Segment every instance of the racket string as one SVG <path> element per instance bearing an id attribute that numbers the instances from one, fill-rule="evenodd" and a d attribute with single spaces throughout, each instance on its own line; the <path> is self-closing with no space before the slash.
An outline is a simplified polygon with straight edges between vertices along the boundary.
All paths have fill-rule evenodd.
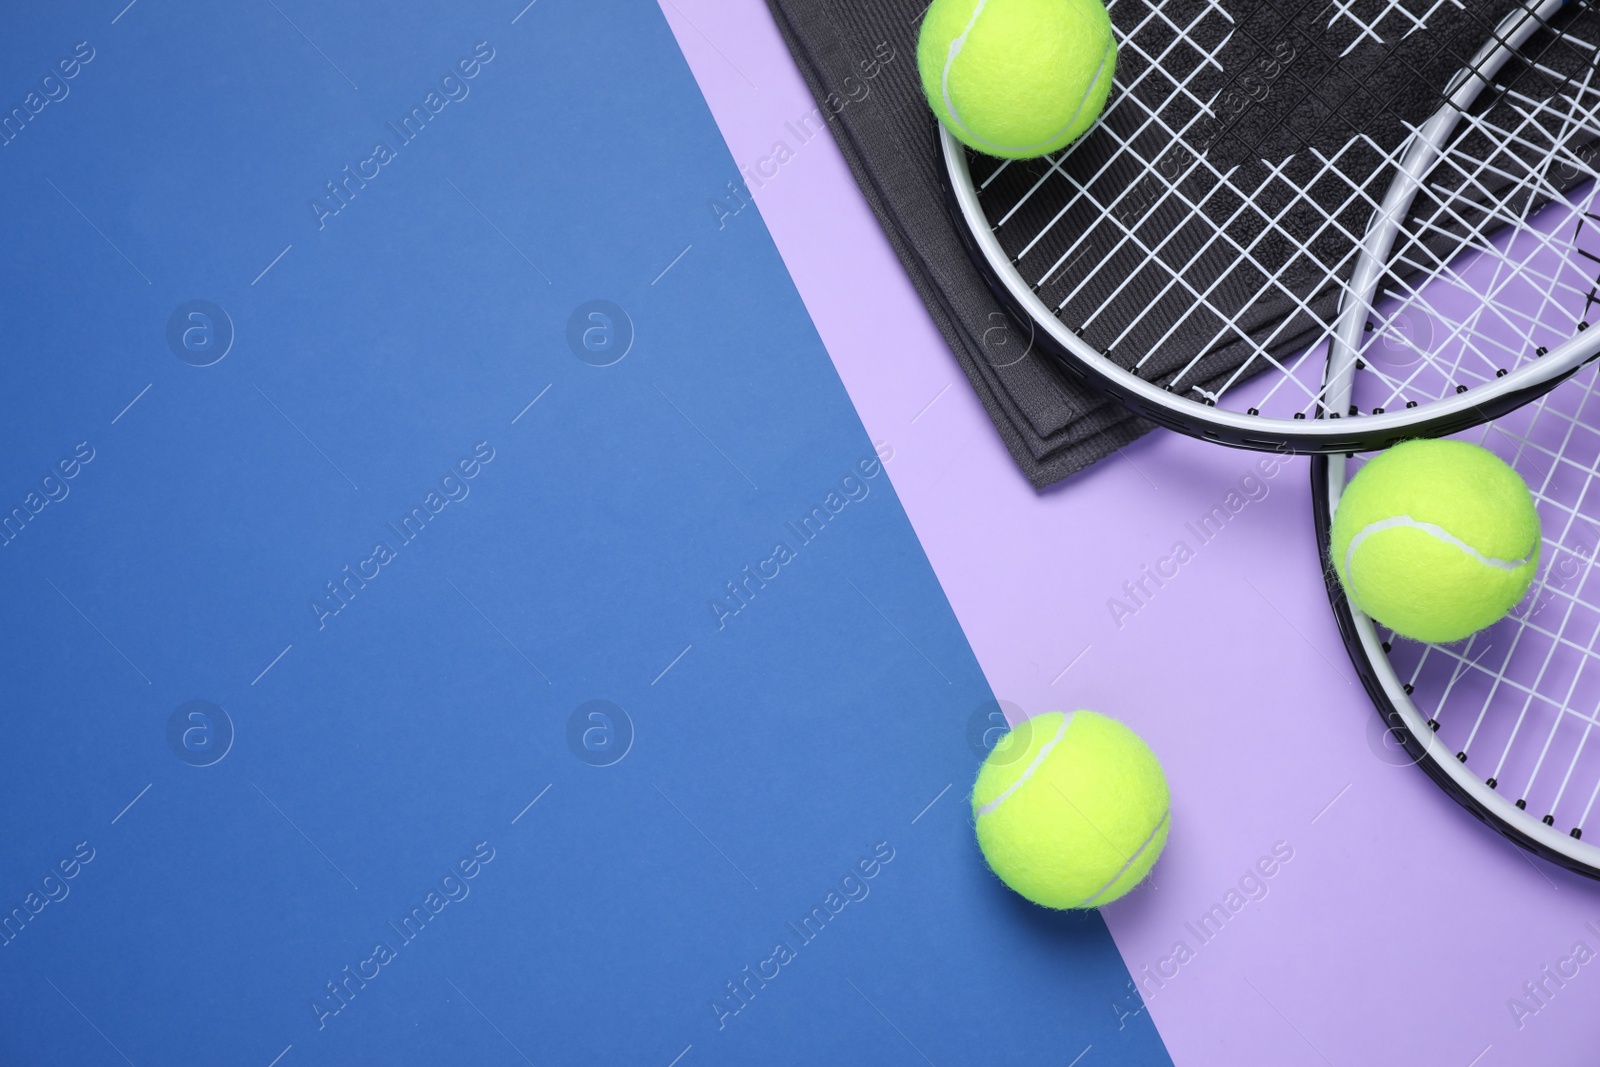
<path id="1" fill-rule="evenodd" d="M 1507 369 L 1548 350 L 1508 318 L 1500 318 L 1500 329 L 1484 330 L 1477 319 L 1487 312 L 1492 320 L 1503 308 L 1515 308 L 1513 316 L 1528 324 L 1538 317 L 1522 314 L 1523 300 L 1506 301 L 1503 286 L 1539 280 L 1541 272 L 1530 268 L 1533 252 L 1558 250 L 1550 227 L 1526 226 L 1545 204 L 1561 199 L 1563 188 L 1580 177 L 1592 178 L 1594 171 L 1568 147 L 1578 129 L 1593 140 L 1595 123 L 1576 124 L 1570 98 L 1595 102 L 1592 65 L 1586 65 L 1583 82 L 1569 94 L 1541 100 L 1517 91 L 1517 78 L 1498 88 L 1496 103 L 1512 102 L 1521 122 L 1508 128 L 1480 114 L 1465 115 L 1461 133 L 1442 155 L 1428 189 L 1435 194 L 1433 215 L 1417 214 L 1409 221 L 1408 245 L 1396 253 L 1383 295 L 1400 300 L 1368 309 L 1380 341 L 1398 340 L 1417 357 L 1426 357 L 1442 374 L 1433 375 L 1432 389 L 1420 388 L 1416 369 L 1402 380 L 1378 373 L 1376 396 L 1370 378 L 1363 383 L 1369 406 L 1379 411 L 1408 395 L 1438 395 L 1452 386 L 1457 392 L 1507 374 Z M 1391 324 L 1408 320 L 1419 304 L 1429 321 L 1445 321 L 1456 359 L 1446 362 L 1432 347 L 1414 344 Z M 1508 266 L 1493 238 L 1508 227 L 1533 234 L 1539 245 Z M 1496 282 L 1469 301 L 1460 298 L 1473 293 L 1453 264 L 1464 260 L 1481 272 L 1483 259 L 1495 259 Z M 1547 177 L 1561 152 L 1582 165 L 1559 186 Z M 1566 274 L 1543 273 L 1549 287 L 1540 298 L 1548 310 L 1556 289 L 1571 286 Z M 1470 318 L 1448 316 L 1435 304 L 1463 302 L 1475 308 Z M 1575 316 L 1560 336 L 1548 338 L 1552 345 L 1572 335 L 1572 326 L 1583 327 Z M 1508 345 L 1502 335 L 1520 330 L 1521 345 Z M 1475 187 L 1477 196 L 1463 202 L 1460 188 Z M 1559 129 L 1552 131 L 1542 121 L 1554 113 Z M 1410 277 L 1429 279 L 1422 290 L 1410 284 Z M 1550 105 L 1559 97 L 1570 105 L 1556 112 Z M 1429 299 L 1428 289 L 1442 290 L 1443 299 Z M 1442 182 L 1437 173 L 1454 173 L 1454 182 Z M 1462 207 L 1477 211 L 1476 220 L 1462 214 Z M 1461 360 L 1474 356 L 1470 375 Z M 1552 71 L 1547 65 L 1529 64 L 1532 69 Z M 1541 56 L 1554 48 L 1558 38 L 1547 44 Z M 1523 149 L 1523 154 L 1505 151 L 1507 145 Z M 1548 315 L 1538 324 L 1550 326 Z"/>
<path id="2" fill-rule="evenodd" d="M 1461 215 L 1458 201 L 1436 183 L 1431 188 L 1439 194 L 1434 218 L 1420 218 L 1414 226 L 1423 233 L 1417 245 L 1428 250 L 1430 238 L 1455 239 L 1464 231 L 1469 235 L 1465 247 L 1503 261 L 1507 258 L 1496 253 L 1493 233 L 1531 213 L 1525 209 L 1536 197 L 1548 202 L 1558 199 L 1563 192 L 1538 169 L 1530 169 L 1522 176 L 1494 167 L 1494 159 L 1484 159 L 1470 170 L 1456 165 L 1463 153 L 1453 149 L 1441 162 L 1441 168 L 1455 167 L 1462 184 L 1475 184 L 1483 193 L 1484 203 L 1471 205 L 1479 209 L 1482 217 L 1475 223 Z M 1408 271 L 1418 276 L 1433 273 L 1447 276 L 1458 289 L 1461 279 L 1447 258 L 1432 254 L 1430 263 L 1420 261 L 1401 252 L 1396 259 Z M 1514 182 L 1524 187 L 1520 192 L 1525 202 L 1524 211 L 1514 214 L 1502 200 L 1495 199 L 1483 178 L 1484 172 L 1492 172 L 1504 183 Z M 1514 262 L 1515 271 L 1505 274 L 1505 283 L 1530 276 L 1554 286 L 1564 283 L 1564 278 L 1534 269 L 1531 253 Z M 1539 249 L 1552 252 L 1571 252 L 1593 258 L 1576 240 L 1569 246 L 1555 239 L 1550 228 L 1529 230 L 1538 241 Z M 1507 306 L 1497 285 L 1478 302 L 1478 307 Z M 1547 145 L 1529 143 L 1523 127 L 1509 132 L 1510 139 L 1540 151 Z M 1566 143 L 1565 137 L 1547 134 L 1548 148 L 1558 148 Z M 1534 123 L 1535 111 L 1526 112 L 1525 125 Z M 1592 179 L 1595 173 L 1585 163 L 1582 175 Z M 1437 217 L 1448 214 L 1449 221 L 1441 225 Z M 1481 123 L 1477 118 L 1468 119 L 1474 126 Z M 1412 290 L 1411 296 L 1421 297 L 1420 291 Z"/>
<path id="3" fill-rule="evenodd" d="M 1405 144 L 1385 147 L 1339 115 L 1340 91 L 1317 94 L 1344 77 L 1326 37 L 1305 33 L 1297 11 L 1275 20 L 1274 36 L 1251 33 L 1258 6 L 1238 18 L 1220 4 L 1157 4 L 1149 0 L 1117 0 L 1112 6 L 1125 56 L 1117 95 L 1097 129 L 1074 149 L 1038 164 L 974 165 L 992 224 L 1027 283 L 1075 333 L 1144 379 L 1212 404 L 1261 371 L 1273 370 L 1249 402 L 1279 414 L 1330 415 L 1315 368 L 1369 218 Z M 1515 69 L 1502 72 L 1440 161 L 1441 178 L 1431 182 L 1430 210 L 1412 225 L 1390 273 L 1408 276 L 1450 263 L 1452 248 L 1495 249 L 1485 237 L 1504 224 L 1520 225 L 1533 205 L 1557 199 L 1570 181 L 1551 178 L 1557 161 L 1588 177 L 1594 170 L 1572 144 L 1596 133 L 1591 113 L 1600 105 L 1591 74 L 1574 83 L 1560 56 L 1595 53 L 1595 45 L 1548 27 Z M 1290 66 L 1280 76 L 1323 105 L 1303 142 L 1333 128 L 1348 134 L 1333 153 L 1307 149 L 1279 160 L 1222 168 L 1210 148 L 1232 135 L 1216 116 L 1241 79 L 1218 58 L 1229 48 L 1265 55 L 1282 40 L 1324 59 L 1310 77 Z M 1356 408 L 1392 408 L 1463 386 L 1474 388 L 1531 359 L 1546 338 L 1528 331 L 1535 318 L 1519 310 L 1478 337 L 1476 319 L 1456 315 L 1445 322 L 1450 351 L 1440 355 L 1413 345 L 1427 366 L 1373 375 Z M 1458 62 L 1445 43 L 1409 59 L 1400 46 L 1441 9 L 1437 2 L 1420 14 L 1392 2 L 1400 23 L 1399 33 L 1386 31 L 1385 59 L 1418 63 Z M 1546 305 L 1563 305 L 1570 289 L 1592 295 L 1596 278 L 1587 268 L 1581 281 L 1538 266 L 1521 280 L 1499 278 L 1495 293 L 1540 281 Z M 1384 296 L 1411 296 L 1413 306 L 1374 308 L 1375 334 L 1393 342 L 1392 320 L 1423 310 L 1405 286 L 1389 286 Z M 1512 193 L 1512 208 L 1449 205 L 1451 186 Z M 1497 149 L 1482 149 L 1510 116 L 1513 137 Z M 1559 84 L 1578 84 L 1570 102 L 1537 90 Z M 1267 130 L 1283 127 L 1296 112 L 1280 108 Z M 1521 157 L 1555 157 L 1531 168 Z M 1539 245 L 1552 250 L 1556 240 L 1546 233 Z"/>

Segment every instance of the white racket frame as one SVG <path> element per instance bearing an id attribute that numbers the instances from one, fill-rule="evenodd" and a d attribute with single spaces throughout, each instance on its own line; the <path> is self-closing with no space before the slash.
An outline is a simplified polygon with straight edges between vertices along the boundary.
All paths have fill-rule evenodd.
<path id="1" fill-rule="evenodd" d="M 1600 329 L 1580 332 L 1545 354 L 1480 387 L 1396 411 L 1339 418 L 1348 409 L 1361 338 L 1394 241 L 1428 171 L 1436 164 L 1462 117 L 1504 64 L 1568 0 L 1528 0 L 1503 20 L 1491 38 L 1446 90 L 1448 100 L 1412 137 L 1403 151 L 1402 163 L 1368 229 L 1330 339 L 1322 408 L 1334 417 L 1292 419 L 1248 414 L 1183 398 L 1113 362 L 1066 327 L 1025 281 L 989 226 L 969 169 L 965 147 L 941 126 L 939 136 L 948 179 L 947 192 L 973 254 L 1002 303 L 1043 331 L 1044 347 L 1060 357 L 1066 367 L 1143 416 L 1180 432 L 1234 447 L 1295 453 L 1330 454 L 1375 450 L 1414 437 L 1446 435 L 1478 425 L 1538 397 L 1600 353 Z"/>
<path id="2" fill-rule="evenodd" d="M 1492 789 L 1438 739 L 1426 716 L 1417 707 L 1391 661 L 1375 622 L 1350 603 L 1330 565 L 1326 565 L 1325 577 L 1333 607 L 1350 657 L 1377 710 L 1391 730 L 1399 729 L 1408 754 L 1443 788 L 1480 819 L 1524 847 L 1564 867 L 1600 879 L 1600 846 L 1570 836 L 1570 832 L 1544 823 L 1539 815 L 1516 806 L 1515 799 Z M 1320 550 L 1327 556 L 1328 530 L 1346 481 L 1345 472 L 1351 457 L 1340 455 L 1316 457 L 1312 465 L 1313 492 Z M 1327 496 L 1319 499 L 1319 481 Z"/>

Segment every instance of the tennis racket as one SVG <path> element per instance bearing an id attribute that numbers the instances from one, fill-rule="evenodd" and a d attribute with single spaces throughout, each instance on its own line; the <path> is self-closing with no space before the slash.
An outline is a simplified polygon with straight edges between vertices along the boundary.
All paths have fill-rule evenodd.
<path id="1" fill-rule="evenodd" d="M 1588 331 L 1600 252 L 1592 201 L 1600 136 L 1600 14 L 1592 0 L 1114 0 L 1109 6 L 1120 43 L 1116 88 L 1099 125 L 1057 156 L 1018 163 L 977 156 L 940 130 L 948 201 L 972 257 L 1005 307 L 1068 372 L 1160 425 L 1220 443 L 1256 449 L 1331 454 L 1383 448 L 1405 438 L 1450 434 L 1514 410 L 1552 388 L 1600 351 L 1600 331 Z"/>
<path id="2" fill-rule="evenodd" d="M 1399 638 L 1350 606 L 1332 566 L 1326 568 L 1327 586 L 1341 633 L 1353 663 L 1391 734 L 1438 784 L 1481 819 L 1521 845 L 1567 868 L 1600 879 L 1600 634 L 1600 573 L 1593 566 L 1600 543 L 1600 397 L 1594 373 L 1584 373 L 1529 405 L 1460 436 L 1495 451 L 1521 474 L 1532 490 L 1542 523 L 1541 571 L 1523 602 L 1505 619 L 1473 637 L 1450 645 L 1430 645 Z M 1363 460 L 1338 454 L 1313 458 L 1313 501 L 1322 558 L 1328 560 L 1330 522 L 1344 488 Z"/>

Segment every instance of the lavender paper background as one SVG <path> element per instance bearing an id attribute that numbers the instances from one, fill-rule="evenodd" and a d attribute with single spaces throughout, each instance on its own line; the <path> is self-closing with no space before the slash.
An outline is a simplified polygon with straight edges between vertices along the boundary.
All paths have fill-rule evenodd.
<path id="1" fill-rule="evenodd" d="M 898 265 L 829 137 L 802 135 L 814 105 L 761 0 L 663 0 L 662 6 L 870 435 L 895 448 L 892 479 L 997 696 L 1028 713 L 1085 705 L 1125 719 L 1146 737 L 1165 763 L 1174 794 L 1173 836 L 1151 884 L 1104 912 L 1130 970 L 1154 995 L 1107 1004 L 1108 1012 L 1150 1011 L 1178 1064 L 1342 1064 L 1418 1062 L 1468 1065 L 1593 1063 L 1600 967 L 1569 963 L 1563 985 L 1548 979 L 1580 943 L 1600 951 L 1600 887 L 1533 860 L 1475 822 L 1387 744 L 1341 648 L 1320 581 L 1304 460 L 1289 460 L 1267 478 L 1258 459 L 1159 432 L 1054 491 L 1037 495 L 1018 474 Z M 1115 618 L 1107 603 L 1184 540 L 1196 553 L 1134 614 Z M 1270 879 L 1245 882 L 1255 899 L 1202 940 L 1193 927 L 1275 846 L 1293 855 Z M 1245 504 L 1218 535 L 1203 543 L 1188 526 L 1234 491 Z M 873 107 L 870 81 L 864 91 L 846 107 Z M 1537 1000 L 1525 984 L 1544 982 Z"/>

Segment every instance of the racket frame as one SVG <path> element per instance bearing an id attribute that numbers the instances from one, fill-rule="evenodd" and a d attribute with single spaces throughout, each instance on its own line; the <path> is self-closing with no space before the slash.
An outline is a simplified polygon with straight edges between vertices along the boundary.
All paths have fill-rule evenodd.
<path id="1" fill-rule="evenodd" d="M 1155 424 L 1207 441 L 1250 450 L 1328 455 L 1377 450 L 1410 438 L 1448 436 L 1506 414 L 1548 392 L 1600 352 L 1600 330 L 1591 337 L 1582 330 L 1542 356 L 1504 373 L 1491 385 L 1450 395 L 1420 406 L 1376 414 L 1353 414 L 1347 409 L 1353 373 L 1335 381 L 1336 370 L 1358 356 L 1359 340 L 1367 326 L 1371 295 L 1386 269 L 1372 257 L 1387 258 L 1402 217 L 1460 120 L 1499 69 L 1539 26 L 1568 0 L 1532 0 L 1503 19 L 1492 37 L 1446 90 L 1447 101 L 1414 136 L 1363 241 L 1361 254 L 1330 334 L 1323 403 L 1327 416 L 1290 419 L 1253 415 L 1182 397 L 1116 364 L 1071 331 L 1039 297 L 994 236 L 971 177 L 966 148 L 941 125 L 936 127 L 946 202 L 967 252 L 998 300 L 1019 325 L 1030 326 L 1038 347 L 1081 383 Z M 1348 298 L 1359 285 L 1365 292 L 1354 304 Z M 1045 158 L 1052 168 L 1061 160 Z"/>
<path id="2" fill-rule="evenodd" d="M 1409 757 L 1448 795 L 1479 820 L 1524 849 L 1556 865 L 1593 879 L 1600 879 L 1600 846 L 1578 839 L 1516 807 L 1514 799 L 1491 788 L 1440 742 L 1426 717 L 1414 704 L 1383 648 L 1383 642 L 1372 620 L 1349 602 L 1331 559 L 1331 526 L 1345 483 L 1345 467 L 1351 457 L 1342 455 L 1315 455 L 1310 459 L 1313 519 L 1326 589 L 1340 635 L 1351 662 L 1376 711 L 1391 734 L 1400 741 Z"/>

